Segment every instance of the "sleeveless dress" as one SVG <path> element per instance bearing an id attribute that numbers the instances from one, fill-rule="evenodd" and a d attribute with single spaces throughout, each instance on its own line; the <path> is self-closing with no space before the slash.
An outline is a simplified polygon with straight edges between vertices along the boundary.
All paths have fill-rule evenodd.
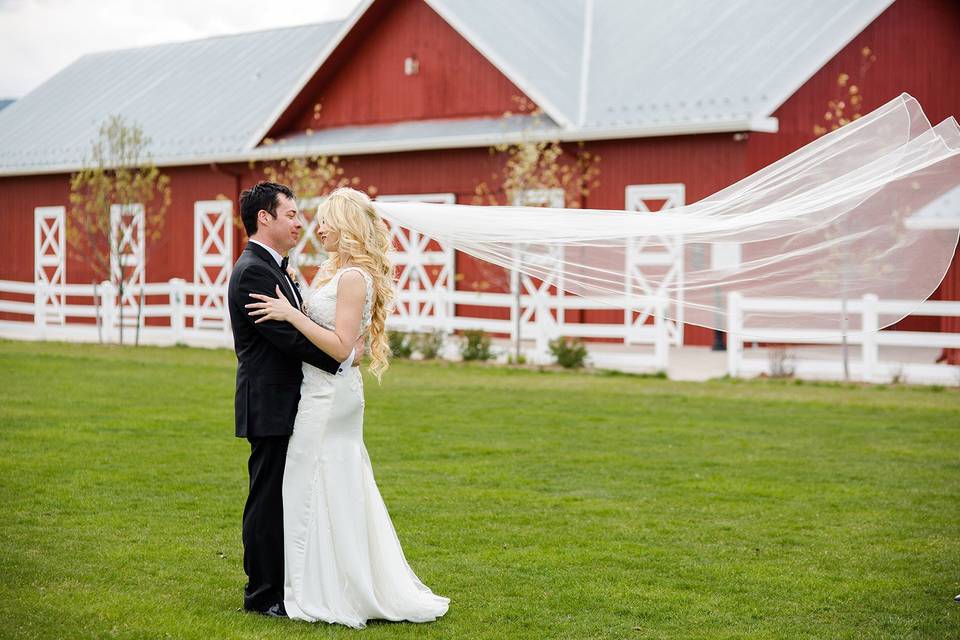
<path id="1" fill-rule="evenodd" d="M 288 448 L 282 489 L 285 569 L 284 604 L 289 618 L 336 623 L 360 629 L 371 619 L 420 622 L 432 621 L 446 613 L 450 599 L 433 594 L 409 567 L 373 475 L 371 464 L 363 440 L 364 391 L 359 367 L 351 367 L 338 377 L 304 363 L 300 402 Z M 304 303 L 305 313 L 315 322 L 328 329 L 334 329 L 337 287 L 341 275 L 352 268 L 362 273 L 368 286 L 361 320 L 361 333 L 366 331 L 370 323 L 373 295 L 373 280 L 363 269 L 349 267 L 339 270 L 330 281 L 310 293 Z"/>

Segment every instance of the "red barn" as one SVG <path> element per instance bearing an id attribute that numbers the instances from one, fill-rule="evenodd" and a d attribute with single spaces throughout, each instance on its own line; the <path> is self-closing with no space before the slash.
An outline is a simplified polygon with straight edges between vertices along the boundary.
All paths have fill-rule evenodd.
<path id="1" fill-rule="evenodd" d="M 0 113 L 0 216 L 5 232 L 0 241 L 0 329 L 14 335 L 30 321 L 45 335 L 71 337 L 70 326 L 91 324 L 90 269 L 65 247 L 70 173 L 80 168 L 102 121 L 114 113 L 139 123 L 152 141 L 151 154 L 170 179 L 173 199 L 160 240 L 137 244 L 137 215 L 117 215 L 118 228 L 132 230 L 126 251 L 133 283 L 164 283 L 144 292 L 155 304 L 184 295 L 191 302 L 186 311 L 154 310 L 143 321 L 144 333 L 174 328 L 179 336 L 208 326 L 222 334 L 221 284 L 245 238 L 228 222 L 241 189 L 261 178 L 264 166 L 290 157 L 336 156 L 344 174 L 383 197 L 399 196 L 472 203 L 478 185 L 500 169 L 503 159 L 489 152 L 490 145 L 525 139 L 556 140 L 599 156 L 599 185 L 575 205 L 603 209 L 649 209 L 698 201 L 807 143 L 839 118 L 866 113 L 905 91 L 919 99 L 932 123 L 960 112 L 960 88 L 952 73 L 960 64 L 960 5 L 950 0 L 852 0 L 842 3 L 788 0 L 671 3 L 625 0 L 366 0 L 344 21 L 87 55 Z M 406 290 L 503 288 L 467 256 L 456 255 L 445 273 L 434 244 L 407 247 L 423 264 L 407 273 Z M 568 312 L 564 322 L 607 327 L 649 322 L 641 313 L 586 308 Z M 683 265 L 710 258 L 679 247 L 647 262 L 649 268 L 682 271 Z M 476 306 L 460 300 L 452 316 L 510 320 L 510 305 Z M 669 334 L 677 344 L 711 344 L 713 331 L 679 322 Z M 957 319 L 915 317 L 900 326 L 930 331 L 957 331 Z M 959 299 L 960 275 L 956 261 L 934 298 Z M 586 328 L 581 335 L 628 341 L 622 330 Z M 516 112 L 519 97 L 543 112 L 540 118 Z M 960 207 L 931 223 L 957 227 Z M 404 308 L 409 316 L 428 311 L 430 297 Z M 114 301 L 133 308 L 134 299 Z"/>

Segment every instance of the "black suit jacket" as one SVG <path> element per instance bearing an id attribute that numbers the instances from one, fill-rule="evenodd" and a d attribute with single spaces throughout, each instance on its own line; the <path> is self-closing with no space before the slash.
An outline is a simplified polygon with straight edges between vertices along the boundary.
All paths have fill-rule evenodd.
<path id="1" fill-rule="evenodd" d="M 289 323 L 271 320 L 256 324 L 243 305 L 258 301 L 248 295 L 253 292 L 276 297 L 275 288 L 278 284 L 289 298 L 290 282 L 266 249 L 254 243 L 249 243 L 235 264 L 228 286 L 228 304 L 238 362 L 235 401 L 236 436 L 251 438 L 270 436 L 289 436 L 292 432 L 298 404 L 302 379 L 302 361 L 331 373 L 337 373 L 339 362 L 315 346 Z"/>

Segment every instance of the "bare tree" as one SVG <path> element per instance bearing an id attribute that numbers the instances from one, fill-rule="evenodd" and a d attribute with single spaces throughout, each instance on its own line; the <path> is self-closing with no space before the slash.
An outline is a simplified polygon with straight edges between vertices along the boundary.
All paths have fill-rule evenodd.
<path id="1" fill-rule="evenodd" d="M 113 115 L 101 125 L 98 139 L 93 143 L 90 156 L 82 170 L 72 175 L 70 185 L 70 211 L 67 229 L 67 240 L 72 252 L 92 270 L 95 298 L 97 282 L 108 280 L 118 289 L 120 342 L 124 342 L 124 295 L 130 267 L 122 258 L 121 251 L 127 238 L 118 229 L 119 223 L 112 210 L 114 205 L 143 205 L 142 238 L 144 244 L 160 237 L 164 222 L 165 213 L 171 202 L 170 180 L 153 163 L 147 152 L 150 141 L 138 124 L 126 122 L 122 116 Z M 146 263 L 147 251 L 142 246 L 141 267 Z M 143 295 L 141 290 L 139 298 L 138 315 L 142 313 Z M 137 324 L 139 338 L 139 318 Z"/>
<path id="2" fill-rule="evenodd" d="M 838 95 L 828 101 L 827 109 L 822 118 L 822 123 L 815 123 L 813 129 L 814 135 L 818 137 L 837 129 L 861 117 L 863 101 L 861 87 L 867 73 L 876 60 L 876 56 L 869 47 L 862 47 L 860 63 L 856 78 L 852 79 L 848 73 L 843 72 L 838 75 L 837 82 Z M 844 251 L 839 258 L 841 262 L 841 307 L 842 359 L 844 380 L 849 380 L 848 309 L 848 284 L 851 267 L 849 251 Z M 826 239 L 834 239 L 838 234 L 847 232 L 845 216 L 841 230 L 828 230 Z M 828 274 L 814 274 L 815 279 L 823 280 L 836 278 Z"/>
<path id="3" fill-rule="evenodd" d="M 565 207 L 579 208 L 592 189 L 598 186 L 598 181 L 600 156 L 586 150 L 583 142 L 577 142 L 575 150 L 566 149 L 558 140 L 537 140 L 534 134 L 544 126 L 543 112 L 523 97 L 515 97 L 518 115 L 531 117 L 530 125 L 521 132 L 521 140 L 514 143 L 501 143 L 490 148 L 490 153 L 503 158 L 502 169 L 492 174 L 490 183 L 483 181 L 476 186 L 474 200 L 475 204 L 512 204 L 522 202 L 525 193 L 534 190 L 561 189 L 564 194 Z M 514 112 L 505 112 L 504 118 L 512 117 Z"/>
<path id="4" fill-rule="evenodd" d="M 514 96 L 518 114 L 530 117 L 530 123 L 521 133 L 521 141 L 495 145 L 489 149 L 491 154 L 502 158 L 501 169 L 491 175 L 491 182 L 481 181 L 475 189 L 474 204 L 507 204 L 525 206 L 549 206 L 549 201 L 542 198 L 531 199 L 531 194 L 543 194 L 557 190 L 563 193 L 563 207 L 580 208 L 592 189 L 598 186 L 600 156 L 587 151 L 582 141 L 566 148 L 559 140 L 544 140 L 534 134 L 544 125 L 543 112 L 526 98 Z M 481 263 L 482 277 L 475 285 L 482 289 L 490 288 L 491 284 L 506 288 L 510 280 L 508 270 Z M 519 312 L 516 321 L 515 358 L 520 361 L 521 325 Z M 516 306 L 519 311 L 522 286 L 517 286 L 514 292 Z M 505 112 L 504 118 L 512 117 L 514 112 Z"/>

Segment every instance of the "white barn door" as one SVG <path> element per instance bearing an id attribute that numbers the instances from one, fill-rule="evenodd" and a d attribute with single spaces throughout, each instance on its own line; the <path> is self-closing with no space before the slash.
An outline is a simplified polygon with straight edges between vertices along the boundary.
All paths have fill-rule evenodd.
<path id="1" fill-rule="evenodd" d="M 195 285 L 193 325 L 194 329 L 229 329 L 229 313 L 227 307 L 227 285 L 233 265 L 233 211 L 232 202 L 228 200 L 195 201 L 194 218 L 194 281 Z"/>
<path id="2" fill-rule="evenodd" d="M 395 248 L 393 259 L 398 281 L 397 288 L 399 296 L 391 322 L 395 327 L 408 331 L 450 330 L 450 323 L 454 314 L 454 306 L 448 294 L 453 292 L 455 284 L 455 258 L 453 248 L 441 245 L 429 237 L 405 228 L 390 226 L 391 245 Z M 394 202 L 416 202 L 454 204 L 456 200 L 454 193 L 435 193 L 431 194 L 392 195 L 378 196 L 377 201 Z"/>
<path id="3" fill-rule="evenodd" d="M 642 336 L 653 329 L 646 326 L 648 318 L 653 318 L 655 311 L 655 299 L 664 297 L 669 293 L 676 301 L 669 304 L 665 309 L 672 319 L 665 324 L 671 343 L 680 347 L 683 343 L 683 310 L 682 301 L 684 277 L 684 248 L 683 239 L 681 235 L 657 236 L 630 239 L 626 253 L 626 294 L 630 307 L 625 312 L 625 320 L 630 327 L 628 342 L 646 342 Z M 685 185 L 679 183 L 661 184 L 629 185 L 625 191 L 625 208 L 630 211 L 651 213 L 685 205 Z M 645 298 L 638 304 L 632 304 L 630 300 L 637 297 Z"/>
<path id="4" fill-rule="evenodd" d="M 145 282 L 145 216 L 143 203 L 129 203 L 111 205 L 111 266 L 112 282 L 123 283 L 123 296 L 117 301 L 120 306 L 114 317 L 119 323 L 119 309 L 122 308 L 124 327 L 136 326 L 138 322 L 139 300 L 140 290 Z"/>
<path id="5" fill-rule="evenodd" d="M 64 309 L 65 301 L 64 287 L 66 280 L 65 251 L 65 207 L 61 206 L 35 207 L 35 268 L 34 272 L 35 298 L 35 324 L 42 332 L 42 327 L 52 324 L 65 325 Z"/>
<path id="6" fill-rule="evenodd" d="M 565 274 L 563 266 L 565 255 L 564 247 L 549 247 L 543 255 L 533 255 L 528 250 L 522 257 L 516 250 L 513 255 L 514 267 L 511 271 L 511 291 L 514 297 L 511 315 L 515 327 L 519 327 L 521 337 L 535 338 L 535 361 L 543 363 L 550 362 L 549 341 L 560 336 L 565 322 Z M 523 190 L 513 201 L 516 206 L 560 208 L 565 207 L 565 192 L 562 188 Z M 520 271 L 525 265 L 535 265 L 543 275 L 542 279 L 536 279 Z M 536 328 L 532 336 L 523 336 L 523 329 L 531 325 Z M 552 294 L 550 288 L 556 288 Z"/>

